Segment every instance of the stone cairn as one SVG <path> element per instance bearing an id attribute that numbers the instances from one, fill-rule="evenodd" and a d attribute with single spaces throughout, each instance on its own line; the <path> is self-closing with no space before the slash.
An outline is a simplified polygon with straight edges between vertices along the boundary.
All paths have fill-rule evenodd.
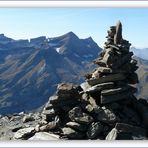
<path id="1" fill-rule="evenodd" d="M 39 139 L 43 139 L 43 134 L 46 138 L 48 133 L 52 139 L 87 139 L 110 140 L 139 140 L 148 139 L 148 104 L 146 100 L 142 99 L 137 100 L 134 94 L 138 90 L 132 85 L 138 83 L 138 78 L 135 72 L 139 68 L 135 65 L 137 64 L 136 60 L 132 59 L 133 53 L 129 51 L 131 44 L 127 41 L 122 38 L 122 25 L 119 21 L 116 26 L 111 26 L 108 32 L 107 41 L 103 50 L 98 59 L 94 61 L 98 66 L 91 74 L 87 74 L 86 81 L 79 86 L 76 86 L 72 84 L 62 83 L 58 85 L 56 95 L 50 97 L 42 112 L 38 117 L 41 117 L 39 121 L 35 127 L 29 127 L 29 129 L 15 129 L 14 139 L 25 139 L 24 137 L 31 133 L 30 140 L 34 140 L 40 135 Z M 23 119 L 25 123 L 33 119 L 27 115 Z"/>
<path id="2" fill-rule="evenodd" d="M 71 84 L 67 84 L 63 83 L 58 85 L 56 95 L 49 98 L 49 102 L 44 109 L 43 113 L 45 113 L 45 122 L 49 122 L 45 125 L 50 128 L 57 129 L 62 138 L 71 139 L 104 139 L 108 140 L 123 139 L 147 139 L 148 117 L 148 103 L 143 99 L 137 100 L 133 94 L 136 93 L 137 89 L 131 85 L 138 83 L 138 78 L 135 72 L 138 67 L 136 66 L 137 62 L 136 60 L 132 59 L 133 53 L 129 51 L 131 44 L 127 41 L 122 38 L 122 25 L 119 21 L 116 26 L 111 26 L 109 32 L 108 30 L 107 42 L 105 42 L 105 46 L 99 58 L 95 60 L 95 63 L 100 66 L 94 71 L 86 76 L 87 80 L 79 86 L 75 86 Z M 49 125 L 53 124 L 54 126 Z M 45 126 L 42 126 L 41 129 Z"/>

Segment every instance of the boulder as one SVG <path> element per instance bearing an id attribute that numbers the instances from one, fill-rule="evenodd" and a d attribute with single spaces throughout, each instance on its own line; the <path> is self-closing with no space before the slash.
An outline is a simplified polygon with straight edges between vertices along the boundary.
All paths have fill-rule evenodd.
<path id="1" fill-rule="evenodd" d="M 15 132 L 14 137 L 16 139 L 25 139 L 25 140 L 30 138 L 32 135 L 33 137 L 33 135 L 35 132 L 35 128 L 33 127 L 27 127 L 29 128 L 25 128 L 18 130 L 19 131 Z"/>

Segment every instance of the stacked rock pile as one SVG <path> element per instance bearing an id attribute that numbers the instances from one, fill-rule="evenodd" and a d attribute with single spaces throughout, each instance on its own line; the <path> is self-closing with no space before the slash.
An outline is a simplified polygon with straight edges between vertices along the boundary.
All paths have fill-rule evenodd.
<path id="1" fill-rule="evenodd" d="M 108 32 L 107 41 L 105 45 L 104 49 L 98 58 L 94 62 L 99 66 L 90 74 L 86 74 L 86 81 L 79 86 L 71 84 L 62 83 L 58 85 L 56 95 L 50 97 L 42 112 L 31 116 L 27 115 L 23 115 L 23 119 L 21 122 L 21 127 L 17 122 L 17 127 L 13 128 L 13 139 L 47 140 L 50 139 L 87 139 L 110 140 L 137 140 L 148 139 L 148 104 L 146 100 L 142 99 L 137 100 L 134 94 L 137 90 L 134 86 L 134 84 L 138 83 L 138 78 L 135 72 L 138 67 L 135 65 L 137 64 L 136 60 L 132 59 L 133 53 L 129 51 L 131 44 L 127 41 L 122 38 L 122 25 L 119 21 L 116 26 L 111 26 Z M 14 121 L 10 124 L 14 125 Z M 20 118 L 18 115 L 15 117 Z"/>
<path id="2" fill-rule="evenodd" d="M 134 97 L 134 93 L 136 93 L 137 89 L 131 85 L 138 83 L 138 78 L 135 72 L 139 68 L 135 65 L 137 64 L 136 60 L 132 59 L 133 53 L 129 51 L 131 44 L 127 41 L 122 38 L 122 25 L 119 21 L 116 26 L 111 26 L 109 32 L 108 30 L 107 42 L 105 42 L 105 47 L 99 58 L 95 60 L 95 63 L 100 66 L 92 73 L 87 75 L 87 80 L 79 86 L 74 86 L 71 84 L 62 84 L 58 85 L 57 92 L 55 96 L 50 97 L 48 105 L 44 108 L 45 112 L 52 112 L 53 109 L 55 113 L 54 119 L 57 115 L 59 117 L 57 129 L 59 128 L 59 132 L 62 138 L 75 139 L 104 139 L 108 140 L 123 139 L 146 139 L 147 135 L 148 121 L 148 113 L 146 113 L 148 110 L 148 103 L 142 99 L 138 100 Z M 48 118 L 49 114 L 46 114 L 46 119 Z M 140 108 L 144 108 L 142 112 Z"/>

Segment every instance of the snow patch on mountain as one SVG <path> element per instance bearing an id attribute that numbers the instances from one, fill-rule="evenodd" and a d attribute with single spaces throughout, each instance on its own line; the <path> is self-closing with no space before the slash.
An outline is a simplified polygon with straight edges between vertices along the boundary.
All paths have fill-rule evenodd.
<path id="1" fill-rule="evenodd" d="M 60 51 L 60 48 L 56 48 L 56 50 L 59 54 Z"/>

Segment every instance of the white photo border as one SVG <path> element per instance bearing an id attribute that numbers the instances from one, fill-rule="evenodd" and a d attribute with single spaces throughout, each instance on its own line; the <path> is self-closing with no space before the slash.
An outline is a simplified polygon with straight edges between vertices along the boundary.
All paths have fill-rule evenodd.
<path id="1" fill-rule="evenodd" d="M 148 8 L 148 1 L 113 1 L 109 0 L 111 1 L 0 1 L 0 8 Z M 85 147 L 89 148 L 94 147 L 104 147 L 108 148 L 118 147 L 122 148 L 125 147 L 148 147 L 148 140 L 136 141 L 123 141 L 125 140 L 119 141 L 113 141 L 89 140 L 78 140 L 80 141 L 74 140 L 66 140 L 68 141 L 62 140 L 58 140 L 60 141 L 0 141 L 0 147 L 20 147 L 24 148 L 29 147 L 68 147 L 72 148 L 79 147 Z"/>

